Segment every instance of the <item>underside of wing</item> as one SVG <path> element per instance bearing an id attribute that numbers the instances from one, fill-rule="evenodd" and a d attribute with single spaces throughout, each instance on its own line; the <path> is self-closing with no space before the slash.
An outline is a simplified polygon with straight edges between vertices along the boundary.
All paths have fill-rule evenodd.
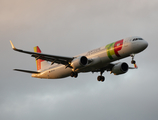
<path id="1" fill-rule="evenodd" d="M 129 67 L 127 63 L 123 62 L 119 62 L 114 64 L 112 63 L 110 63 L 106 66 L 102 68 L 98 69 L 97 69 L 94 71 L 91 72 L 98 72 L 111 71 L 109 72 L 115 74 L 113 75 L 118 75 L 126 73 L 128 70 L 129 69 L 138 69 L 134 67 Z"/>
<path id="2" fill-rule="evenodd" d="M 91 71 L 94 72 L 107 71 L 111 71 L 112 69 L 115 65 L 116 64 L 110 64 L 112 63 L 108 64 L 107 66 Z"/>

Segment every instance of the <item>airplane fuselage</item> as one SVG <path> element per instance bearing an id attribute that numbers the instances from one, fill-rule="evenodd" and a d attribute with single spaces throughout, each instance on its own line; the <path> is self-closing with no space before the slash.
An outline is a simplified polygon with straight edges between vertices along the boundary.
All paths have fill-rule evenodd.
<path id="1" fill-rule="evenodd" d="M 88 60 L 88 64 L 82 67 L 74 69 L 71 68 L 61 64 L 54 64 L 40 71 L 40 74 L 32 74 L 32 77 L 50 79 L 55 79 L 62 78 L 70 76 L 71 73 L 74 72 L 80 73 L 81 72 L 94 72 L 98 69 L 106 67 L 108 64 L 112 62 L 129 56 L 132 54 L 136 54 L 144 50 L 148 45 L 148 43 L 144 40 L 142 38 L 136 37 L 129 37 L 109 44 L 105 46 L 98 48 L 82 54 L 76 56 L 73 58 L 77 58 L 81 56 L 85 56 Z"/>

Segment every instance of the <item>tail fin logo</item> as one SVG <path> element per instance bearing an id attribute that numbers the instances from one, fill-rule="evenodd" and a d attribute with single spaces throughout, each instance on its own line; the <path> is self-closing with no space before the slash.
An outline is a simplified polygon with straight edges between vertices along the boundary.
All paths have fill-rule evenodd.
<path id="1" fill-rule="evenodd" d="M 39 60 L 36 60 L 37 71 L 38 70 L 42 69 L 41 68 L 41 62 L 45 60 L 37 59 Z M 37 46 L 35 47 L 34 48 L 34 52 L 41 53 L 41 51 L 39 47 Z"/>

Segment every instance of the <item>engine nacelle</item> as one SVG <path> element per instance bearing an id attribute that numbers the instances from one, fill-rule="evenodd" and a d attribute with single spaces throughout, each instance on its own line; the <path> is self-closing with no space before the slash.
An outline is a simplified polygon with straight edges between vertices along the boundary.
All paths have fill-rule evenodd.
<path id="1" fill-rule="evenodd" d="M 78 67 L 79 68 L 86 66 L 88 64 L 88 60 L 87 57 L 83 56 L 82 56 L 75 58 L 71 63 L 71 65 L 75 71 Z"/>
<path id="2" fill-rule="evenodd" d="M 111 72 L 115 74 L 116 75 L 118 75 L 123 74 L 127 72 L 129 68 L 127 63 L 123 62 L 124 63 L 119 63 L 117 64 L 113 67 Z"/>

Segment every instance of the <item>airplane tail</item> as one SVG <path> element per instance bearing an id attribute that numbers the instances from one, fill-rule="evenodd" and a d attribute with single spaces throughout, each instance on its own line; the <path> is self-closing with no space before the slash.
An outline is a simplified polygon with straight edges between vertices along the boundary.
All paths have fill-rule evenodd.
<path id="1" fill-rule="evenodd" d="M 41 59 L 37 59 L 36 57 L 36 63 L 37 71 L 41 70 L 47 67 L 48 65 L 49 67 L 49 63 L 46 61 Z M 35 47 L 34 48 L 34 52 L 41 53 L 41 51 L 39 47 L 37 46 Z"/>

